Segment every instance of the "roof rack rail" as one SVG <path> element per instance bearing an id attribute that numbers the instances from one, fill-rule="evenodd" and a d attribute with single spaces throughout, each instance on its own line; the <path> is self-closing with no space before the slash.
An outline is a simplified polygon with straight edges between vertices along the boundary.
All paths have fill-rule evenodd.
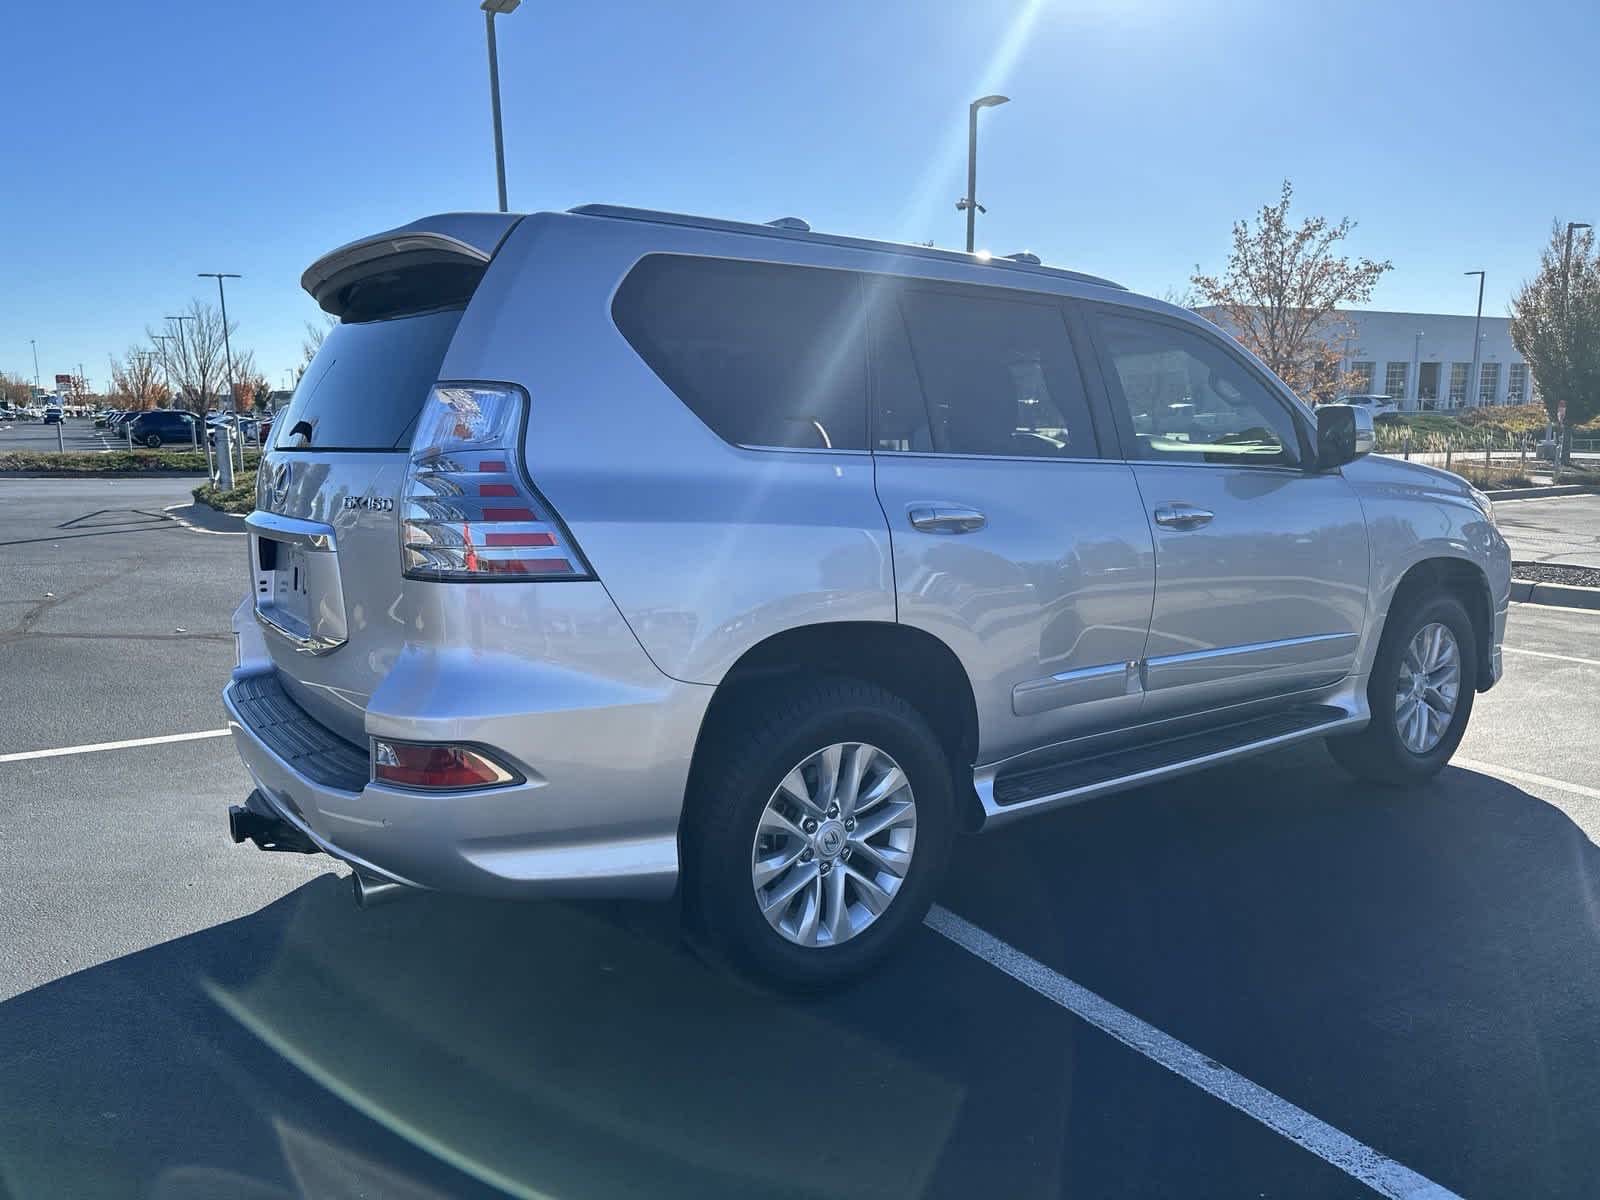
<path id="1" fill-rule="evenodd" d="M 1007 260 L 1031 266 L 1042 266 L 1041 258 L 1030 251 L 1021 251 L 1003 256 Z"/>
<path id="2" fill-rule="evenodd" d="M 1031 254 L 1032 262 L 1018 256 L 1000 257 L 976 256 L 959 251 L 841 235 L 817 233 L 788 224 L 799 218 L 784 218 L 764 224 L 604 204 L 586 204 L 567 210 L 573 215 L 684 226 L 714 231 L 792 239 L 905 257 L 927 258 L 952 263 L 989 266 L 1005 270 L 1018 270 L 1123 291 L 1123 285 L 1092 274 L 1041 265 Z"/>
<path id="3" fill-rule="evenodd" d="M 792 216 L 785 216 L 764 223 L 769 227 L 805 233 L 812 232 L 812 226 L 802 218 Z"/>

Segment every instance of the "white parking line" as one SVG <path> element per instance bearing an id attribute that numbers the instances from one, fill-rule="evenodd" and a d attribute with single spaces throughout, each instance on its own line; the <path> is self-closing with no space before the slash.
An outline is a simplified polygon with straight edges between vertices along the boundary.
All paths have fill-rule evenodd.
<path id="1" fill-rule="evenodd" d="M 1051 1001 L 1310 1152 L 1386 1197 L 1408 1200 L 1462 1200 L 1455 1193 L 1380 1153 L 1129 1013 L 948 910 L 935 906 L 924 921 L 931 929 Z"/>
<path id="2" fill-rule="evenodd" d="M 1507 653 L 1516 654 L 1575 663 L 1583 665 L 1600 667 L 1600 660 L 1527 649 L 1503 645 L 1502 650 Z"/>
<path id="3" fill-rule="evenodd" d="M 1456 756 L 1449 761 L 1451 765 L 1471 770 L 1513 782 L 1525 783 L 1568 792 L 1588 798 L 1600 800 L 1600 789 L 1515 769 L 1503 767 L 1472 759 Z"/>
<path id="4" fill-rule="evenodd" d="M 214 738 L 228 735 L 229 729 L 220 729 L 99 743 L 32 751 L 0 754 L 0 763 L 4 763 L 73 755 L 120 749 Z"/>

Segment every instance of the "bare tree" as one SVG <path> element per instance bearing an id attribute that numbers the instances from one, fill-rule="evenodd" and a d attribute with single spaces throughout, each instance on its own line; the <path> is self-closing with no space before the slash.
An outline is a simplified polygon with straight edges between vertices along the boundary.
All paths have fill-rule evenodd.
<path id="1" fill-rule="evenodd" d="M 322 323 L 308 321 L 304 323 L 306 333 L 302 343 L 302 360 L 295 369 L 296 384 L 302 377 L 319 350 L 328 333 L 339 323 L 333 316 L 324 316 Z"/>
<path id="2" fill-rule="evenodd" d="M 158 354 L 152 350 L 133 346 L 126 353 L 123 359 L 111 361 L 112 387 L 129 408 L 142 410 L 165 405 L 170 398 L 170 391 L 163 379 L 164 372 Z"/>
<path id="3" fill-rule="evenodd" d="M 1324 217 L 1308 217 L 1296 228 L 1287 219 L 1293 191 L 1290 181 L 1283 181 L 1279 202 L 1262 207 L 1253 225 L 1241 220 L 1233 226 L 1233 246 L 1224 275 L 1212 276 L 1195 272 L 1190 281 L 1197 301 L 1219 323 L 1260 358 L 1299 394 L 1319 402 L 1333 397 L 1341 387 L 1338 346 L 1346 326 L 1336 309 L 1367 303 L 1379 278 L 1393 267 L 1389 260 L 1350 259 L 1335 252 L 1355 224 L 1347 217 L 1334 224 Z"/>
<path id="4" fill-rule="evenodd" d="M 16 404 L 25 404 L 30 402 L 32 397 L 32 383 L 23 377 L 0 371 L 0 401 Z"/>
<path id="5" fill-rule="evenodd" d="M 169 340 L 156 344 L 166 347 L 165 359 L 180 406 L 195 412 L 203 412 L 220 392 L 228 386 L 222 320 L 217 308 L 194 299 L 184 314 L 189 319 L 172 322 L 168 332 Z M 237 331 L 237 323 L 230 322 L 227 329 L 230 336 Z M 147 335 L 154 341 L 155 333 L 147 328 Z"/>
<path id="6" fill-rule="evenodd" d="M 1594 232 L 1586 230 L 1572 240 L 1570 262 L 1566 255 L 1566 228 L 1558 221 L 1553 223 L 1550 240 L 1542 251 L 1539 271 L 1525 283 L 1511 303 L 1513 343 L 1531 368 L 1549 417 L 1563 427 L 1562 461 L 1571 462 L 1571 429 L 1600 414 L 1600 257 L 1596 257 Z"/>

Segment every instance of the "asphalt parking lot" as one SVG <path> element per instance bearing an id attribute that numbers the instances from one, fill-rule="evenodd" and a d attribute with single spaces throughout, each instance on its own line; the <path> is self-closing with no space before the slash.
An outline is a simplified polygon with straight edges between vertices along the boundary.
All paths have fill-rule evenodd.
<path id="1" fill-rule="evenodd" d="M 681 949 L 665 907 L 510 905 L 426 896 L 363 913 L 352 907 L 342 870 L 324 858 L 263 854 L 227 841 L 223 813 L 250 785 L 224 736 L 40 756 L 38 751 L 220 730 L 220 691 L 234 660 L 227 618 L 245 587 L 242 538 L 180 526 L 166 510 L 187 500 L 188 480 L 0 480 L 0 1195 L 93 1197 L 578 1195 L 1345 1196 L 1592 1197 L 1600 1171 L 1600 645 L 1600 614 L 1515 605 L 1502 684 L 1481 698 L 1456 764 L 1426 789 L 1398 794 L 1351 783 L 1316 745 L 1084 805 L 962 844 L 931 923 L 888 968 L 844 993 L 780 1001 L 726 981 Z"/>
<path id="2" fill-rule="evenodd" d="M 24 450 L 53 452 L 59 449 L 82 452 L 121 448 L 126 448 L 126 441 L 108 437 L 104 429 L 97 429 L 91 418 L 65 418 L 60 424 L 59 445 L 57 427 L 53 423 L 48 425 L 39 420 L 0 419 L 0 452 Z"/>

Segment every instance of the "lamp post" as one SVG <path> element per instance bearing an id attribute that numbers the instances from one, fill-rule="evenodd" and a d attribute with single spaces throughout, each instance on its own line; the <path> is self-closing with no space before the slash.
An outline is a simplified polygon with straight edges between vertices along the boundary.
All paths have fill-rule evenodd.
<path id="1" fill-rule="evenodd" d="M 1578 222 L 1568 222 L 1566 226 L 1565 245 L 1563 260 L 1563 324 L 1567 322 L 1570 286 L 1570 264 L 1574 231 L 1578 229 L 1589 229 L 1593 227 L 1588 223 Z"/>
<path id="2" fill-rule="evenodd" d="M 170 335 L 151 335 L 153 341 L 157 342 L 163 370 L 164 381 L 169 391 L 169 404 L 172 398 L 172 388 L 170 364 L 168 360 L 168 353 L 165 343 L 173 339 Z"/>
<path id="3" fill-rule="evenodd" d="M 480 7 L 485 15 L 498 193 L 498 212 L 508 212 L 506 177 L 505 170 L 495 20 L 496 15 L 513 13 L 522 0 L 482 0 Z"/>
<path id="4" fill-rule="evenodd" d="M 977 121 L 979 109 L 1001 105 L 1010 101 L 1008 97 L 997 95 L 989 95 L 973 101 L 969 106 L 969 148 L 966 196 L 956 204 L 958 210 L 966 213 L 966 250 L 970 253 L 974 251 L 975 239 L 975 216 L 978 211 L 986 211 L 976 200 Z"/>
<path id="5" fill-rule="evenodd" d="M 211 277 L 216 279 L 218 284 L 229 393 L 229 411 L 237 413 L 237 398 L 236 394 L 224 290 L 224 279 L 242 277 L 236 273 L 199 272 L 196 277 Z M 241 437 L 239 444 L 239 470 L 243 470 L 243 446 Z"/>
<path id="6" fill-rule="evenodd" d="M 35 395 L 42 391 L 38 362 L 36 339 L 29 339 L 32 348 L 35 371 Z"/>
<path id="7" fill-rule="evenodd" d="M 1481 354 L 1481 344 L 1480 335 L 1482 302 L 1486 275 L 1483 270 L 1463 272 L 1467 276 L 1476 275 L 1479 279 L 1477 307 L 1474 330 L 1473 356 L 1469 377 L 1469 390 L 1466 398 L 1468 408 L 1476 405 L 1480 385 L 1478 377 L 1480 372 Z"/>
<path id="8" fill-rule="evenodd" d="M 195 317 L 188 315 L 167 315 L 165 319 L 176 324 L 176 332 L 171 335 L 167 335 L 169 339 L 178 342 L 178 354 L 182 353 L 183 336 L 182 331 L 182 323 L 186 321 L 194 321 Z M 199 400 L 202 413 L 207 399 L 202 392 Z M 171 373 L 169 364 L 168 370 L 170 387 L 170 377 Z"/>
<path id="9" fill-rule="evenodd" d="M 1408 391 L 1414 410 L 1420 411 L 1420 343 L 1423 336 L 1423 331 L 1416 331 L 1414 338 L 1414 352 Z"/>

